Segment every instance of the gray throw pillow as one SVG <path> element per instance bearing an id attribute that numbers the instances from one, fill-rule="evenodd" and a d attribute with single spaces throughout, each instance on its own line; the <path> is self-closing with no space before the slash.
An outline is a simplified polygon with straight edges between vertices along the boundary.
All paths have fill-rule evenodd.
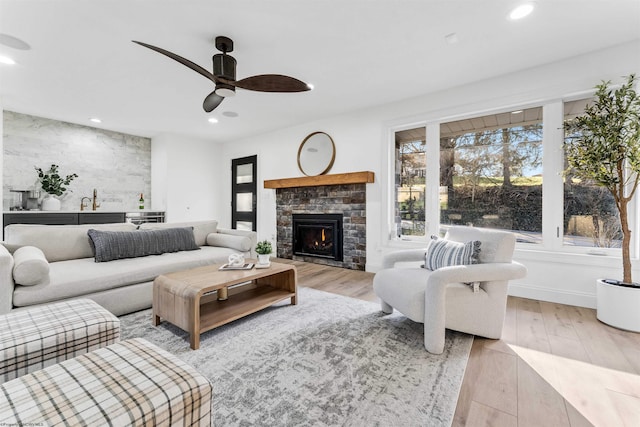
<path id="1" fill-rule="evenodd" d="M 436 236 L 431 236 L 425 255 L 425 263 L 424 267 L 430 270 L 436 270 L 443 267 L 455 265 L 468 265 L 478 263 L 478 258 L 480 251 L 481 242 L 476 240 L 465 243 L 456 242 L 440 238 Z"/>
<path id="2" fill-rule="evenodd" d="M 172 228 L 157 230 L 141 230 L 128 232 L 124 231 L 104 231 L 91 229 L 87 232 L 95 252 L 95 262 L 103 262 L 126 258 L 141 257 L 151 255 L 159 255 L 165 253 L 201 249 L 196 245 L 192 226 L 181 228 Z"/>

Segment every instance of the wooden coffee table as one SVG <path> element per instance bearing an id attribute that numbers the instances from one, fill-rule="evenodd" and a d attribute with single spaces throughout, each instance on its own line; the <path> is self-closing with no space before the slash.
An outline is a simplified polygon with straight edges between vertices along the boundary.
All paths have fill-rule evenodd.
<path id="1" fill-rule="evenodd" d="M 297 272 L 293 265 L 272 262 L 270 267 L 263 269 L 219 271 L 220 264 L 196 268 L 184 271 L 171 273 L 159 276 L 153 282 L 153 324 L 157 326 L 164 319 L 190 333 L 190 344 L 192 349 L 199 349 L 200 334 L 270 306 L 289 297 L 293 305 L 297 304 Z"/>

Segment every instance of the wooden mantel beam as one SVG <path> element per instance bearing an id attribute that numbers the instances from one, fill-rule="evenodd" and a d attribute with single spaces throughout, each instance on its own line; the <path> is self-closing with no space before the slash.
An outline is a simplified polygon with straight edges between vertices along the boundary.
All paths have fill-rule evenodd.
<path id="1" fill-rule="evenodd" d="M 311 186 L 334 185 L 368 183 L 374 183 L 374 172 L 368 171 L 363 171 L 361 172 L 356 172 L 336 174 L 327 175 L 309 176 L 302 177 L 267 180 L 264 181 L 264 188 L 282 188 L 305 187 Z"/>

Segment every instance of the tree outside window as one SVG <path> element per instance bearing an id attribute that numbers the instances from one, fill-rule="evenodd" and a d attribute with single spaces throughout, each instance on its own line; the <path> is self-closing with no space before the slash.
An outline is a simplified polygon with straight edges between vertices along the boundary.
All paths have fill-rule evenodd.
<path id="1" fill-rule="evenodd" d="M 564 244 L 570 246 L 594 247 L 603 248 L 621 248 L 622 232 L 620 226 L 619 216 L 614 199 L 610 192 L 605 188 L 598 186 L 594 183 L 576 178 L 573 172 L 569 169 L 565 158 L 564 193 Z M 564 103 L 564 118 L 565 124 L 584 113 L 585 108 L 593 99 L 582 99 Z M 565 125 L 565 140 L 576 137 L 576 133 L 572 133 L 570 126 Z"/>
<path id="2" fill-rule="evenodd" d="M 409 236 L 425 236 L 425 191 L 426 157 L 425 153 L 426 141 L 426 132 L 424 127 L 395 132 L 396 172 L 395 179 L 396 183 L 395 190 L 395 220 L 398 237 Z"/>
<path id="3" fill-rule="evenodd" d="M 541 106 L 523 110 L 479 116 L 440 124 L 439 161 L 434 167 L 439 167 L 439 206 L 425 206 L 425 188 L 434 184 L 426 182 L 426 127 L 421 127 L 395 132 L 395 220 L 397 237 L 426 236 L 426 215 L 434 215 L 439 209 L 442 235 L 451 224 L 502 229 L 514 232 L 520 243 L 542 244 L 543 127 Z M 622 235 L 614 197 L 605 189 L 576 176 L 568 167 L 565 160 L 564 166 L 557 164 L 558 170 L 546 172 L 563 177 L 562 206 L 553 202 L 545 208 L 548 220 L 564 231 L 559 236 L 554 233 L 550 242 L 557 237 L 563 237 L 563 245 L 579 248 L 621 248 Z M 561 118 L 565 123 L 565 141 L 577 135 L 569 133 L 567 122 L 583 114 L 591 98 L 564 102 L 563 117 L 555 117 L 553 126 L 559 128 Z M 557 156 L 563 153 L 552 148 L 548 155 Z M 547 141 L 551 147 L 560 146 L 561 141 Z M 553 242 L 546 246 L 557 248 Z M 558 188 L 553 188 L 554 194 L 558 194 Z M 560 181 L 555 175 L 553 181 Z"/>
<path id="4" fill-rule="evenodd" d="M 441 194 L 445 193 L 446 203 L 441 203 L 441 224 L 446 225 L 458 224 L 509 230 L 517 233 L 519 242 L 541 243 L 542 220 L 542 108 L 534 108 L 526 110 L 503 113 L 441 124 L 440 156 L 440 178 Z"/>

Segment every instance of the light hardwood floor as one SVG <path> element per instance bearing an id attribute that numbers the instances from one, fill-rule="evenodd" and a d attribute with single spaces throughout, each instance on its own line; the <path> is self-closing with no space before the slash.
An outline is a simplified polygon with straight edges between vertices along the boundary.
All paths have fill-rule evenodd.
<path id="1" fill-rule="evenodd" d="M 509 297 L 505 325 L 501 341 L 475 337 L 457 404 L 453 426 L 572 426 L 640 426 L 640 334 L 622 331 L 607 326 L 596 319 L 595 310 L 520 298 Z M 298 272 L 298 285 L 370 301 L 378 301 L 372 289 L 373 274 L 289 260 L 278 261 L 295 264 Z"/>

